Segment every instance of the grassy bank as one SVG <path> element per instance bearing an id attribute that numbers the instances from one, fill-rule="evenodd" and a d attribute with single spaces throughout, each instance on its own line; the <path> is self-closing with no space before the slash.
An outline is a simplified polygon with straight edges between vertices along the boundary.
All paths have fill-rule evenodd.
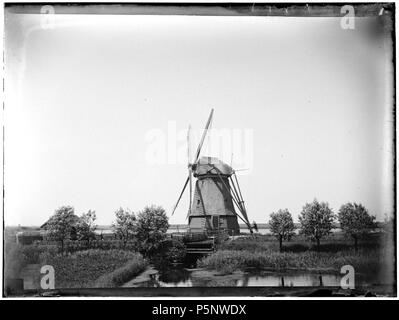
<path id="1" fill-rule="evenodd" d="M 356 251 L 352 250 L 332 253 L 308 251 L 299 253 L 287 252 L 278 252 L 270 250 L 260 251 L 232 250 L 219 250 L 213 254 L 204 258 L 198 262 L 198 266 L 212 270 L 216 270 L 222 273 L 230 273 L 237 270 L 244 270 L 250 268 L 279 270 L 279 271 L 291 269 L 302 270 L 307 270 L 311 269 L 318 270 L 334 270 L 339 272 L 340 268 L 344 265 L 351 265 L 359 272 L 377 272 L 381 264 L 380 252 L 373 250 L 364 250 Z"/>
<path id="2" fill-rule="evenodd" d="M 114 287 L 120 285 L 145 269 L 147 263 L 140 254 L 121 250 L 95 250 L 80 251 L 69 255 L 59 255 L 46 257 L 46 259 L 42 262 L 53 266 L 55 271 L 55 284 L 57 288 L 67 288 L 74 287 L 78 288 L 91 287 Z"/>
<path id="3" fill-rule="evenodd" d="M 144 271 L 148 264 L 146 260 L 144 260 L 140 254 L 136 254 L 136 256 L 130 260 L 123 266 L 113 271 L 98 278 L 94 283 L 94 287 L 103 288 L 109 288 L 118 287 L 130 280 L 137 275 L 143 271 Z"/>
<path id="4" fill-rule="evenodd" d="M 239 270 L 243 271 L 248 268 L 263 269 L 268 269 L 280 271 L 293 269 L 298 270 L 305 270 L 334 271 L 339 272 L 341 267 L 345 265 L 350 265 L 354 267 L 357 272 L 369 274 L 376 274 L 385 268 L 393 261 L 393 246 L 386 242 L 383 235 L 375 234 L 363 240 L 360 244 L 360 250 L 353 250 L 353 244 L 340 234 L 335 234 L 328 237 L 324 240 L 319 248 L 299 236 L 295 236 L 292 241 L 284 243 L 283 252 L 279 252 L 278 244 L 273 237 L 267 236 L 245 237 L 227 241 L 219 245 L 215 253 L 202 259 L 198 263 L 198 267 L 203 267 L 209 270 L 215 270 L 222 273 L 230 273 Z"/>
<path id="5" fill-rule="evenodd" d="M 17 279 L 22 277 L 22 272 L 27 266 L 32 265 L 50 265 L 54 267 L 55 275 L 55 284 L 56 288 L 65 288 L 112 287 L 119 286 L 133 277 L 145 269 L 147 265 L 147 261 L 138 253 L 132 251 L 112 249 L 110 250 L 90 249 L 66 254 L 60 254 L 58 246 L 46 245 L 27 245 L 7 244 L 5 252 L 5 273 L 9 279 Z M 29 275 L 34 279 L 38 279 L 40 275 L 38 270 Z"/>
<path id="6" fill-rule="evenodd" d="M 337 252 L 350 250 L 354 247 L 352 241 L 344 236 L 341 232 L 332 234 L 322 239 L 320 248 L 318 250 L 315 243 L 310 242 L 304 237 L 300 235 L 296 235 L 288 242 L 283 242 L 283 252 L 303 252 L 311 250 L 317 250 L 323 252 Z M 254 252 L 259 251 L 271 250 L 272 251 L 279 251 L 279 244 L 275 237 L 271 235 L 258 235 L 251 237 L 245 237 L 227 241 L 220 244 L 217 250 L 241 250 Z M 378 234 L 373 234 L 359 243 L 359 247 L 363 249 L 377 249 L 381 247 L 389 246 L 384 235 Z"/>

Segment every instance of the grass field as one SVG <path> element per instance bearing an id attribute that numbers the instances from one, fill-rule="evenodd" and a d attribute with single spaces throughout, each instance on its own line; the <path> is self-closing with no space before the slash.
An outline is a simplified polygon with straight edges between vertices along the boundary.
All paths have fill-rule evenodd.
<path id="1" fill-rule="evenodd" d="M 114 287 L 119 286 L 145 269 L 147 265 L 147 261 L 138 253 L 130 251 L 113 249 L 109 250 L 91 249 L 68 254 L 62 254 L 58 253 L 58 248 L 53 246 L 35 245 L 29 245 L 23 246 L 14 244 L 7 247 L 5 258 L 5 273 L 8 278 L 20 278 L 21 272 L 25 267 L 32 264 L 43 265 L 50 265 L 54 267 L 55 275 L 55 288 L 80 288 L 97 287 L 101 286 L 106 287 Z M 32 275 L 33 278 L 39 275 Z"/>
<path id="2" fill-rule="evenodd" d="M 226 274 L 239 270 L 244 271 L 252 268 L 261 270 L 263 269 L 280 271 L 291 270 L 338 272 L 343 265 L 352 265 L 357 272 L 372 275 L 377 275 L 394 263 L 394 248 L 385 236 L 380 234 L 371 235 L 361 243 L 358 250 L 353 249 L 353 243 L 340 234 L 333 234 L 325 239 L 319 248 L 299 236 L 294 237 L 292 241 L 284 243 L 283 252 L 279 252 L 278 244 L 272 236 L 265 236 L 245 237 L 227 241 L 219 245 L 216 252 L 200 260 L 197 266 L 211 270 L 215 270 L 221 273 Z"/>
<path id="3" fill-rule="evenodd" d="M 53 265 L 55 272 L 55 282 L 56 288 L 68 288 L 72 287 L 76 288 L 95 287 L 103 286 L 104 287 L 115 287 L 122 284 L 145 269 L 147 263 L 140 254 L 121 250 L 104 250 L 92 249 L 74 253 L 70 255 L 58 255 L 49 257 L 41 263 Z"/>
<path id="4" fill-rule="evenodd" d="M 381 261 L 379 250 L 359 250 L 357 251 L 351 250 L 332 253 L 309 251 L 299 253 L 287 252 L 278 252 L 270 250 L 258 251 L 236 250 L 219 250 L 213 254 L 199 261 L 198 266 L 223 272 L 230 272 L 238 270 L 245 270 L 249 268 L 278 270 L 278 271 L 291 269 L 302 270 L 339 271 L 342 266 L 347 265 L 352 265 L 358 272 L 378 272 Z"/>
<path id="5" fill-rule="evenodd" d="M 352 240 L 344 236 L 343 232 L 335 232 L 322 239 L 320 248 L 318 250 L 315 243 L 310 241 L 301 235 L 294 235 L 290 241 L 283 242 L 283 251 L 288 252 L 302 252 L 310 250 L 316 250 L 326 252 L 335 252 L 352 249 L 354 246 Z M 236 237 L 233 242 L 232 240 L 221 243 L 217 248 L 221 250 L 244 250 L 253 251 L 266 250 L 279 251 L 279 243 L 273 235 L 262 235 L 256 234 L 252 236 Z M 375 249 L 386 246 L 391 242 L 393 238 L 381 233 L 376 233 L 374 234 L 370 234 L 359 243 L 359 248 Z"/>

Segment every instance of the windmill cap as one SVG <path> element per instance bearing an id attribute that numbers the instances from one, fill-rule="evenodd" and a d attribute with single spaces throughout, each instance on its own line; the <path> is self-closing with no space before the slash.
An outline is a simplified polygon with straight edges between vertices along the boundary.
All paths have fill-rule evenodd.
<path id="1" fill-rule="evenodd" d="M 234 172 L 233 168 L 225 163 L 219 159 L 215 157 L 201 157 L 198 161 L 195 166 L 194 172 L 194 176 L 208 175 L 211 174 L 218 175 L 218 174 L 222 175 L 231 176 Z"/>

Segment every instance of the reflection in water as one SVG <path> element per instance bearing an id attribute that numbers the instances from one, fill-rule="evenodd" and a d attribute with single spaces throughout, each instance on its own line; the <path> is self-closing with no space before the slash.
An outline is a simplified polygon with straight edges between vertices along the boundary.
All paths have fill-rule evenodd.
<path id="1" fill-rule="evenodd" d="M 316 287 L 320 286 L 329 287 L 333 287 L 340 286 L 341 276 L 333 274 L 291 274 L 287 273 L 283 274 L 268 273 L 252 274 L 248 273 L 229 275 L 216 275 L 200 277 L 201 276 L 192 276 L 192 271 L 182 268 L 173 267 L 169 268 L 158 269 L 158 272 L 150 280 L 137 284 L 141 287 L 229 287 L 242 286 L 249 287 L 253 286 L 268 287 Z"/>
<path id="2" fill-rule="evenodd" d="M 159 270 L 159 273 L 158 280 L 161 285 L 162 286 L 166 287 L 170 286 L 183 287 L 188 287 L 192 286 L 192 284 L 190 278 L 190 272 L 183 268 L 164 268 Z"/>
<path id="3" fill-rule="evenodd" d="M 196 287 L 233 287 L 237 286 L 237 283 L 238 279 L 234 278 L 227 277 L 221 276 L 216 276 L 212 278 L 207 277 L 207 278 L 200 279 L 202 278 L 193 278 L 193 286 Z"/>
<path id="4" fill-rule="evenodd" d="M 191 287 L 193 286 L 192 282 L 190 278 L 190 272 L 184 268 L 174 267 L 169 267 L 157 266 L 158 273 L 152 276 L 150 280 L 141 283 L 137 286 L 144 287 Z"/>
<path id="5" fill-rule="evenodd" d="M 252 286 L 279 287 L 283 286 L 288 287 L 312 287 L 323 286 L 327 287 L 332 286 L 340 286 L 341 276 L 337 275 L 325 274 L 321 275 L 317 274 L 297 274 L 295 275 L 253 275 L 245 277 L 237 281 L 237 286 Z"/>

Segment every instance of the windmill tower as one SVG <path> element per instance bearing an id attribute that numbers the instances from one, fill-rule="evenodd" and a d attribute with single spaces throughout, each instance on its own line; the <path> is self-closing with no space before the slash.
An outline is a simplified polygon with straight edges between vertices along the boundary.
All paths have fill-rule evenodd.
<path id="1" fill-rule="evenodd" d="M 239 228 L 238 219 L 242 220 L 248 227 L 252 234 L 252 228 L 249 222 L 244 202 L 235 172 L 232 167 L 226 164 L 217 158 L 213 157 L 200 157 L 200 152 L 213 117 L 213 109 L 212 109 L 195 155 L 194 162 L 190 164 L 190 126 L 187 134 L 188 146 L 188 176 L 172 213 L 173 215 L 181 199 L 188 184 L 189 184 L 190 202 L 187 216 L 189 225 L 190 232 L 216 231 L 227 230 L 230 235 L 239 233 Z M 192 185 L 193 177 L 197 179 L 195 185 L 194 196 L 192 193 Z"/>

